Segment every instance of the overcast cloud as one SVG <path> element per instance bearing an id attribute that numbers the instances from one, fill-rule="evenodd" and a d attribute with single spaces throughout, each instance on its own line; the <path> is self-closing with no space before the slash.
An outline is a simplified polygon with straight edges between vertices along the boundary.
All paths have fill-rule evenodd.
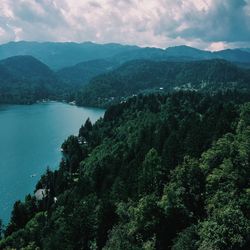
<path id="1" fill-rule="evenodd" d="M 90 41 L 101 43 L 114 42 L 126 44 L 135 44 L 143 46 L 148 46 L 165 47 L 184 44 L 204 49 L 216 50 L 233 47 L 250 47 L 250 0 L 97 0 L 0 0 L 0 43 L 23 40 L 34 41 L 73 41 L 77 42 Z"/>

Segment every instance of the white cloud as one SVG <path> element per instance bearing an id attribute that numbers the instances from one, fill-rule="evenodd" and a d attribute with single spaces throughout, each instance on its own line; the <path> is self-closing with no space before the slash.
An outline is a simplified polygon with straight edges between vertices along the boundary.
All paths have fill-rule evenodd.
<path id="1" fill-rule="evenodd" d="M 152 46 L 165 47 L 174 45 L 185 44 L 202 48 L 214 49 L 225 48 L 239 44 L 246 47 L 250 42 L 250 0 L 134 0 L 59 0 L 1 0 L 0 5 L 0 26 L 1 30 L 0 43 L 10 40 L 66 41 L 74 41 L 78 42 L 87 41 L 94 41 L 102 43 L 111 42 L 116 42 L 130 44 L 136 44 L 144 46 Z"/>
<path id="2" fill-rule="evenodd" d="M 213 44 L 212 42 L 208 48 L 208 50 L 213 51 L 223 50 L 228 48 L 229 47 L 226 43 L 222 42 L 213 42 Z"/>

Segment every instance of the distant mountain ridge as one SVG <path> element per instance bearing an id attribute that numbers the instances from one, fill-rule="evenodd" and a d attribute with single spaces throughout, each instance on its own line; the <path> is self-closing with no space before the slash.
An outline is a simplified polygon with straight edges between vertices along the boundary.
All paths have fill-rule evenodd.
<path id="1" fill-rule="evenodd" d="M 208 59 L 223 59 L 238 63 L 250 63 L 250 49 L 246 48 L 242 49 L 234 49 L 212 52 L 198 49 L 183 45 L 179 46 L 171 47 L 164 49 L 149 47 L 141 47 L 129 45 L 124 45 L 112 43 L 108 44 L 97 44 L 90 42 L 78 43 L 66 42 L 68 43 L 45 42 L 31 42 L 21 41 L 19 42 L 12 42 L 0 45 L 0 59 L 6 59 L 4 58 L 20 55 L 30 55 L 38 59 L 49 66 L 52 70 L 59 70 L 66 67 L 71 67 L 77 64 L 93 60 L 101 60 L 99 59 L 109 60 L 117 64 L 121 64 L 127 61 L 139 59 L 158 60 L 181 61 L 203 60 Z"/>
<path id="2" fill-rule="evenodd" d="M 165 49 L 165 50 L 169 57 L 170 56 L 175 57 L 179 57 L 183 56 L 184 57 L 197 58 L 201 58 L 208 59 L 213 58 L 212 53 L 213 52 L 198 49 L 188 46 L 184 45 L 180 45 L 180 46 L 169 47 Z"/>
<path id="3" fill-rule="evenodd" d="M 123 51 L 126 51 L 135 49 L 135 46 L 128 46 L 117 44 L 103 44 L 105 45 L 90 43 L 92 42 L 76 43 L 69 42 L 65 43 L 43 42 L 31 42 L 21 41 L 19 42 L 11 42 L 6 44 L 0 45 L 0 59 L 4 59 L 8 57 L 19 55 L 30 55 L 38 59 L 42 62 L 48 65 L 51 69 L 56 70 L 66 67 L 72 66 L 78 63 L 91 60 L 102 59 L 118 54 Z"/>

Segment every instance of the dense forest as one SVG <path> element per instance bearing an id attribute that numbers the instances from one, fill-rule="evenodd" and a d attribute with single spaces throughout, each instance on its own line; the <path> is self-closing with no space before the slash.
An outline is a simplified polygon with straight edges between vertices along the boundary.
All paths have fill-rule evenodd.
<path id="1" fill-rule="evenodd" d="M 70 250 L 74 249 L 135 250 L 171 249 L 176 250 L 230 250 L 241 249 L 250 249 L 250 95 L 227 90 L 216 94 L 209 94 L 186 91 L 170 94 L 159 94 L 139 95 L 107 109 L 104 118 L 93 124 L 88 119 L 80 129 L 78 136 L 70 136 L 62 145 L 64 155 L 57 171 L 52 172 L 49 168 L 37 184 L 35 191 L 43 189 L 45 193 L 43 199 L 38 199 L 33 195 L 28 195 L 23 202 L 17 201 L 14 206 L 10 222 L 3 231 L 3 237 L 0 243 L 0 249 L 57 249 Z"/>
<path id="2" fill-rule="evenodd" d="M 151 61 L 143 60 L 129 61 L 113 71 L 95 77 L 78 94 L 76 99 L 78 105 L 89 106 L 108 106 L 113 103 L 123 101 L 129 96 L 136 95 L 139 93 L 160 91 L 189 90 L 199 90 L 209 92 L 228 89 L 235 89 L 244 91 L 249 90 L 250 74 L 250 70 L 241 68 L 227 61 L 215 59 L 217 60 L 208 60 L 188 62 Z"/>

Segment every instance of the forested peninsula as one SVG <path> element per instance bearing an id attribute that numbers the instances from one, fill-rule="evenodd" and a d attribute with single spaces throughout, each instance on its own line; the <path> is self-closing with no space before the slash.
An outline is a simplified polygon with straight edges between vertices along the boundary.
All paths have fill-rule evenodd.
<path id="1" fill-rule="evenodd" d="M 132 250 L 172 249 L 176 250 L 241 249 L 250 249 L 250 94 L 227 90 L 211 94 L 192 91 L 180 91 L 170 94 L 160 93 L 134 96 L 121 103 L 108 108 L 103 118 L 93 124 L 88 119 L 80 129 L 78 136 L 70 136 L 62 145 L 64 155 L 58 169 L 54 171 L 48 169 L 37 184 L 35 191 L 45 190 L 44 198 L 40 200 L 33 195 L 27 195 L 24 202 L 17 201 L 14 206 L 10 222 L 7 226 L 0 244 L 0 249 L 77 249 Z"/>

